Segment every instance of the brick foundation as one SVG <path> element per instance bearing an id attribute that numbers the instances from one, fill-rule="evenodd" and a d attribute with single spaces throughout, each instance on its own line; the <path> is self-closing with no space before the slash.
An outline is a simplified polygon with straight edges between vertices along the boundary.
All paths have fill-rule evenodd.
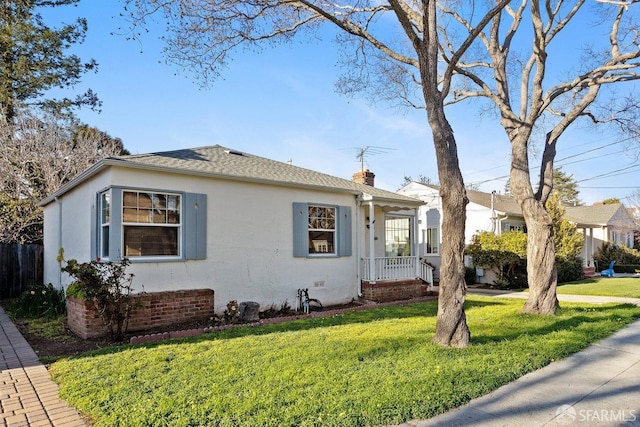
<path id="1" fill-rule="evenodd" d="M 377 302 L 385 302 L 392 301 L 415 298 L 426 295 L 426 287 L 421 280 L 401 280 L 399 281 L 369 283 L 371 282 L 362 282 L 362 293 L 364 299 Z"/>
<path id="2" fill-rule="evenodd" d="M 132 310 L 129 322 L 128 332 L 149 330 L 187 322 L 207 320 L 214 315 L 214 291 L 210 289 L 172 291 L 138 294 L 132 295 Z M 74 297 L 67 297 L 67 320 L 69 329 L 83 339 L 100 337 L 106 335 L 102 320 L 95 309 L 92 302 Z"/>

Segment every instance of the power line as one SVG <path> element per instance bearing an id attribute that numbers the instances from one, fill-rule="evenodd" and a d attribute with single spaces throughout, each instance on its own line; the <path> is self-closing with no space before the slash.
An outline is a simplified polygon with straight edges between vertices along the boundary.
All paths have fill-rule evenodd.
<path id="1" fill-rule="evenodd" d="M 629 173 L 631 172 L 619 173 L 620 172 L 627 171 L 627 170 L 640 167 L 640 165 L 639 164 L 635 164 L 627 167 L 602 174 L 593 176 L 593 177 L 588 178 L 576 181 L 578 183 L 595 179 L 599 178 L 603 178 L 615 176 L 624 175 Z"/>

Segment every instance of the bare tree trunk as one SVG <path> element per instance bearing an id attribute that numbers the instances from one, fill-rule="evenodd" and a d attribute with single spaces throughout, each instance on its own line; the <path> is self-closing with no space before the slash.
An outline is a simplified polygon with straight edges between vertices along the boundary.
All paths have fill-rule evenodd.
<path id="1" fill-rule="evenodd" d="M 430 125 L 433 131 L 433 136 L 437 159 L 440 183 L 440 194 L 442 199 L 443 215 L 440 278 L 436 332 L 433 342 L 441 346 L 456 347 L 466 347 L 470 341 L 470 332 L 467 325 L 464 309 L 466 291 L 464 260 L 466 208 L 468 201 L 461 173 L 459 167 L 456 144 L 453 132 L 444 114 L 444 109 L 433 105 L 428 108 Z"/>
<path id="2" fill-rule="evenodd" d="M 531 131 L 524 127 L 520 127 L 511 135 L 512 149 L 511 190 L 521 208 L 527 227 L 527 273 L 529 288 L 529 297 L 523 308 L 523 312 L 534 314 L 555 314 L 558 304 L 556 293 L 557 281 L 557 271 L 555 261 L 555 249 L 552 219 L 545 207 L 546 196 L 541 200 L 542 194 L 549 194 L 545 191 L 540 191 L 535 196 L 530 178 L 527 143 Z"/>
<path id="3" fill-rule="evenodd" d="M 544 314 L 551 315 L 555 314 L 558 304 L 556 293 L 557 281 L 557 271 L 555 259 L 555 251 L 552 220 L 542 203 L 536 200 L 531 199 L 522 205 L 527 227 L 527 269 L 529 289 L 529 297 L 523 308 L 523 312 L 534 314 Z"/>

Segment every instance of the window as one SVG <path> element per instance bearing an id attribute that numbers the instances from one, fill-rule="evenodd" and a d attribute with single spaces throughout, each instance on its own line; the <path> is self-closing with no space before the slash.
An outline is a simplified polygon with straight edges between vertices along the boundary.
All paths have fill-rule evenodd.
<path id="1" fill-rule="evenodd" d="M 140 261 L 164 259 L 168 261 L 185 259 L 189 260 L 206 259 L 207 194 L 181 193 L 165 191 L 129 189 L 114 187 L 97 195 L 95 232 L 92 236 L 92 258 L 96 257 L 115 260 L 125 257 Z"/>
<path id="2" fill-rule="evenodd" d="M 295 257 L 332 256 L 350 256 L 352 243 L 351 232 L 351 208 L 347 206 L 330 206 L 317 204 L 299 203 L 293 203 L 293 251 Z"/>
<path id="3" fill-rule="evenodd" d="M 180 196 L 176 194 L 129 191 L 123 191 L 122 216 L 123 230 L 124 256 L 128 257 L 147 256 L 180 256 L 179 240 L 180 236 L 181 217 L 180 212 Z"/>
<path id="4" fill-rule="evenodd" d="M 308 206 L 309 254 L 335 254 L 336 214 L 336 207 Z"/>
<path id="5" fill-rule="evenodd" d="M 385 257 L 406 256 L 411 256 L 411 221 L 409 217 L 393 216 L 387 216 L 385 219 Z"/>
<path id="6" fill-rule="evenodd" d="M 438 228 L 427 228 L 424 232 L 423 240 L 426 245 L 426 254 L 435 254 L 439 253 L 439 245 L 438 232 Z"/>
<path id="7" fill-rule="evenodd" d="M 513 231 L 519 231 L 524 233 L 528 232 L 527 231 L 526 225 L 522 224 L 506 224 L 503 228 L 503 230 L 508 232 Z"/>
<path id="8" fill-rule="evenodd" d="M 99 236 L 99 247 L 98 256 L 102 258 L 109 258 L 109 241 L 110 219 L 110 208 L 111 194 L 109 190 L 100 194 L 99 199 L 100 225 Z"/>

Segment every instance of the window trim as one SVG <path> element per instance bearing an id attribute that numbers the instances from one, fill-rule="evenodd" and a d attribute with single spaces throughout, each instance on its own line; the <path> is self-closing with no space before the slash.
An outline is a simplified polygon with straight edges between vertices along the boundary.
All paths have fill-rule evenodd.
<path id="1" fill-rule="evenodd" d="M 179 203 L 180 211 L 180 223 L 178 237 L 179 256 L 160 255 L 148 256 L 134 256 L 128 257 L 133 263 L 144 262 L 170 262 L 207 259 L 207 194 L 194 193 L 162 189 L 114 185 L 103 189 L 97 192 L 95 198 L 95 208 L 92 213 L 92 225 L 93 231 L 91 239 L 92 257 L 117 261 L 121 259 L 124 252 L 124 230 L 125 224 L 122 217 L 123 209 L 123 192 L 128 191 L 178 195 L 182 198 Z M 108 192 L 111 194 L 110 210 L 109 257 L 100 257 L 102 241 L 101 230 L 101 194 Z"/>
<path id="2" fill-rule="evenodd" d="M 389 258 L 405 256 L 414 256 L 415 249 L 414 248 L 413 242 L 414 226 L 413 228 L 414 220 L 411 215 L 406 215 L 395 213 L 392 214 L 385 214 L 385 227 L 384 231 L 385 235 L 385 257 Z M 390 220 L 408 220 L 408 241 L 404 244 L 409 247 L 410 255 L 388 255 L 387 248 L 387 235 L 388 231 L 387 222 Z"/>
<path id="3" fill-rule="evenodd" d="M 298 202 L 293 202 L 293 234 L 293 256 L 297 258 L 306 258 L 321 259 L 345 257 L 352 256 L 352 222 L 351 207 L 332 204 L 310 202 L 306 203 Z M 309 219 L 308 214 L 310 206 L 329 207 L 336 209 L 336 215 L 334 249 L 334 253 L 309 253 Z"/>
<path id="4" fill-rule="evenodd" d="M 123 255 L 128 259 L 132 261 L 152 261 L 175 260 L 183 260 L 183 216 L 184 206 L 183 208 L 184 193 L 180 192 L 170 191 L 151 190 L 131 188 L 122 188 L 119 190 L 121 196 L 119 210 L 122 216 L 119 229 L 121 234 L 120 242 L 120 253 L 125 254 L 125 227 L 152 227 L 177 228 L 177 234 L 176 239 L 177 251 L 177 255 L 148 255 L 132 256 Z M 181 199 L 178 205 L 179 223 L 175 224 L 166 223 L 153 223 L 125 222 L 123 212 L 125 208 L 124 203 L 124 192 L 138 193 L 138 198 L 140 193 L 161 194 L 167 196 L 177 196 Z M 140 209 L 138 205 L 136 209 Z"/>
<path id="5" fill-rule="evenodd" d="M 97 214 L 98 218 L 97 249 L 97 256 L 96 258 L 108 260 L 110 253 L 110 235 L 112 231 L 111 224 L 112 203 L 111 202 L 111 188 L 103 191 L 98 194 L 98 210 Z M 108 219 L 105 223 L 103 217 L 104 205 L 104 201 L 108 197 Z M 106 254 L 105 251 L 105 227 L 107 230 Z"/>
<path id="6" fill-rule="evenodd" d="M 428 227 L 424 229 L 424 238 L 423 236 L 425 247 L 425 255 L 439 255 L 440 253 L 439 227 Z M 435 245 L 431 246 L 436 250 L 433 252 L 429 252 L 430 247 L 429 244 L 430 231 L 433 231 L 435 234 Z"/>
<path id="7" fill-rule="evenodd" d="M 334 219 L 333 229 L 311 228 L 310 220 L 310 216 L 307 215 L 307 233 L 309 241 L 312 242 L 310 234 L 312 232 L 322 232 L 333 233 L 333 251 L 329 252 L 309 252 L 308 257 L 336 257 L 338 254 L 339 241 L 338 230 L 338 206 L 315 204 L 309 203 L 307 206 L 307 214 L 313 208 L 327 209 L 333 209 L 334 216 L 333 221 Z"/>

